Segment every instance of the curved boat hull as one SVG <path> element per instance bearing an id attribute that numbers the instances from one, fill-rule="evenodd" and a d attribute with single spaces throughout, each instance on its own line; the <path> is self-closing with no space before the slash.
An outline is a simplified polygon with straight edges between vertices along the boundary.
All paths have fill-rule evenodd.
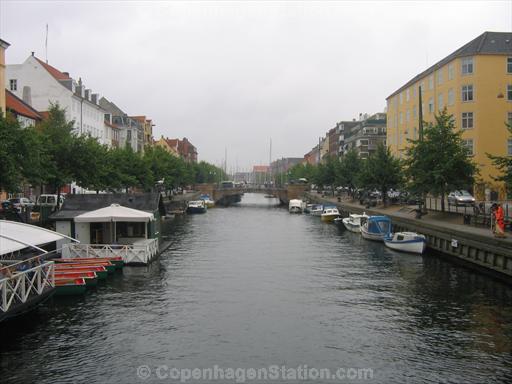
<path id="1" fill-rule="evenodd" d="M 358 224 L 351 222 L 349 218 L 345 218 L 342 220 L 345 227 L 348 230 L 355 233 L 359 233 L 361 232 L 360 228 L 360 224 Z"/>

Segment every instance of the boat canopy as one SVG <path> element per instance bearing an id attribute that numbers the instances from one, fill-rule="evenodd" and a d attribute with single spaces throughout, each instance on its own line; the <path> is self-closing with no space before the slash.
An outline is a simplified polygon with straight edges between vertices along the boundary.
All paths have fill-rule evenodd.
<path id="1" fill-rule="evenodd" d="M 74 222 L 83 222 L 87 223 L 94 222 L 148 222 L 154 219 L 154 214 L 122 206 L 118 204 L 111 204 L 110 206 L 102 208 L 79 215 L 74 218 Z"/>
<path id="2" fill-rule="evenodd" d="M 67 238 L 77 242 L 78 241 L 69 237 L 47 229 L 32 225 L 23 223 L 4 220 L 0 220 L 0 255 L 8 254 L 29 247 L 45 252 L 39 246 Z"/>

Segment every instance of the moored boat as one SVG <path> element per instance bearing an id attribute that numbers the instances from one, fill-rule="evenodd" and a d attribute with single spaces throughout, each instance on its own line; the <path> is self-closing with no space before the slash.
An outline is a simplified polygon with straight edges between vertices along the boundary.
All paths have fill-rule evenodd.
<path id="1" fill-rule="evenodd" d="M 355 233 L 359 233 L 361 232 L 360 227 L 361 229 L 361 220 L 364 219 L 368 219 L 369 216 L 364 213 L 362 215 L 358 214 L 350 214 L 349 217 L 345 218 L 342 219 L 342 222 L 346 229 L 350 231 Z"/>
<path id="2" fill-rule="evenodd" d="M 84 258 L 80 257 L 72 258 L 63 258 L 54 260 L 60 263 L 70 263 L 74 264 L 78 263 L 83 264 L 95 264 L 109 262 L 114 265 L 116 269 L 122 269 L 124 266 L 124 262 L 121 256 L 116 257 L 92 257 Z"/>
<path id="3" fill-rule="evenodd" d="M 202 200 L 197 200 L 193 201 L 190 201 L 187 206 L 187 213 L 191 214 L 200 213 L 204 213 L 208 210 L 207 209 L 206 203 Z"/>
<path id="4" fill-rule="evenodd" d="M 303 201 L 299 199 L 291 199 L 289 202 L 289 212 L 292 213 L 302 213 L 304 208 L 305 208 L 305 205 Z"/>
<path id="5" fill-rule="evenodd" d="M 93 286 L 96 286 L 98 282 L 98 278 L 97 274 L 93 271 L 84 271 L 66 272 L 59 271 L 55 272 L 55 280 L 67 279 L 80 278 L 84 278 L 87 287 Z"/>
<path id="6" fill-rule="evenodd" d="M 337 208 L 335 207 L 327 207 L 326 209 L 325 207 L 321 215 L 321 220 L 325 222 L 331 222 L 340 217 L 340 214 Z"/>
<path id="7" fill-rule="evenodd" d="M 209 208 L 213 208 L 215 205 L 215 201 L 211 199 L 210 195 L 208 194 L 204 194 L 200 196 L 199 199 L 204 201 L 208 209 Z"/>
<path id="8" fill-rule="evenodd" d="M 94 266 L 90 265 L 72 266 L 64 264 L 55 264 L 55 273 L 62 272 L 83 272 L 90 271 L 95 272 L 100 280 L 105 280 L 108 276 L 108 272 L 104 266 Z"/>
<path id="9" fill-rule="evenodd" d="M 55 286 L 56 290 L 55 295 L 61 296 L 68 295 L 79 295 L 85 293 L 86 289 L 86 284 L 84 278 L 65 278 L 61 279 L 55 279 Z"/>
<path id="10" fill-rule="evenodd" d="M 57 268 L 60 266 L 64 266 L 74 268 L 72 267 L 93 266 L 101 266 L 103 267 L 107 270 L 108 274 L 112 274 L 115 272 L 116 266 L 108 261 L 90 261 L 84 262 L 86 261 L 80 262 L 64 262 L 60 261 L 57 259 L 55 259 Z"/>
<path id="11" fill-rule="evenodd" d="M 384 237 L 388 235 L 391 231 L 391 221 L 389 217 L 385 216 L 371 216 L 364 220 L 361 226 L 361 234 L 365 239 L 377 241 L 383 241 Z"/>
<path id="12" fill-rule="evenodd" d="M 424 235 L 413 232 L 397 232 L 395 233 L 391 233 L 384 237 L 384 242 L 386 246 L 390 248 L 398 251 L 421 254 L 425 251 L 426 247 L 426 238 Z"/>
<path id="13" fill-rule="evenodd" d="M 313 216 L 321 216 L 325 208 L 328 208 L 326 207 L 325 207 L 321 204 L 314 204 L 310 211 L 310 214 Z"/>

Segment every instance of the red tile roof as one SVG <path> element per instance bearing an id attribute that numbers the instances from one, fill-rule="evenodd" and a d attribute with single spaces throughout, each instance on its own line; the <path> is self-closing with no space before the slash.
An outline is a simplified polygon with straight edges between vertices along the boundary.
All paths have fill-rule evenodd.
<path id="1" fill-rule="evenodd" d="M 36 120 L 41 120 L 43 116 L 29 105 L 9 91 L 5 89 L 6 97 L 6 109 L 14 112 L 15 114 L 20 115 Z"/>
<path id="2" fill-rule="evenodd" d="M 62 72 L 50 65 L 41 60 L 36 57 L 36 60 L 57 80 L 67 80 L 71 79 L 70 76 Z"/>

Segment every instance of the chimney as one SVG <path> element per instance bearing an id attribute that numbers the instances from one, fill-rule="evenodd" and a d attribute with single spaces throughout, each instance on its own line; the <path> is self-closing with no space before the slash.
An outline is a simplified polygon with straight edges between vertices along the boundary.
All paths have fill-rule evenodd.
<path id="1" fill-rule="evenodd" d="M 91 96 L 91 100 L 94 104 L 98 105 L 99 101 L 99 94 L 92 94 Z"/>
<path id="2" fill-rule="evenodd" d="M 29 86 L 24 86 L 23 88 L 22 99 L 25 103 L 31 106 L 32 105 L 31 92 L 31 87 Z"/>
<path id="3" fill-rule="evenodd" d="M 89 101 L 90 101 L 91 97 L 91 91 L 90 89 L 86 89 L 84 95 L 85 93 L 85 99 Z"/>
<path id="4" fill-rule="evenodd" d="M 31 53 L 31 56 L 35 56 L 35 52 L 33 50 Z"/>

